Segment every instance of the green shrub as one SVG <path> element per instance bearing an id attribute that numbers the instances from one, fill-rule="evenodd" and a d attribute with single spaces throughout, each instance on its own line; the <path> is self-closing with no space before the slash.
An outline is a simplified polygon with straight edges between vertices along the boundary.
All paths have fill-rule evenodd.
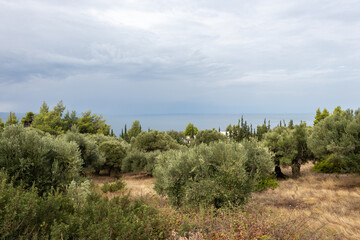
<path id="1" fill-rule="evenodd" d="M 101 189 L 104 193 L 111 192 L 115 192 L 121 190 L 123 190 L 124 189 L 126 184 L 125 183 L 122 179 L 120 179 L 116 180 L 114 183 L 108 184 L 106 181 L 104 184 L 101 188 Z"/>
<path id="2" fill-rule="evenodd" d="M 36 188 L 31 188 L 26 190 L 21 186 L 14 187 L 12 182 L 8 183 L 9 181 L 7 176 L 4 172 L 0 172 L 0 233 L 1 239 L 48 239 L 51 227 L 54 222 L 60 222 L 67 221 L 69 216 L 74 210 L 73 206 L 69 198 L 58 192 L 49 193 L 42 197 L 39 196 Z"/>
<path id="3" fill-rule="evenodd" d="M 241 143 L 226 143 L 222 142 L 212 143 L 208 146 L 203 144 L 188 150 L 178 151 L 170 151 L 159 156 L 155 171 L 156 180 L 155 185 L 155 189 L 159 194 L 166 195 L 173 204 L 179 206 L 183 205 L 194 206 L 205 205 L 203 206 L 211 205 L 218 207 L 244 204 L 261 180 L 270 175 L 273 168 L 273 164 L 270 152 L 255 141 L 245 141 Z"/>
<path id="4" fill-rule="evenodd" d="M 73 187 L 72 193 L 60 193 L 55 191 L 47 193 L 42 197 L 38 195 L 36 187 L 26 190 L 21 186 L 14 187 L 9 181 L 7 176 L 4 172 L 0 172 L 0 239 L 165 239 L 168 235 L 165 219 L 161 218 L 157 210 L 139 201 L 132 202 L 128 196 L 116 197 L 110 200 L 103 198 L 97 194 L 89 192 L 84 195 L 80 193 L 88 187 L 79 185 Z M 76 199 L 73 198 L 74 196 L 81 197 Z M 81 196 L 86 196 L 86 200 Z"/>
<path id="5" fill-rule="evenodd" d="M 63 139 L 54 137 L 37 130 L 31 128 L 27 128 L 17 125 L 12 125 L 5 128 L 0 135 L 0 169 L 4 168 L 16 185 L 23 183 L 25 188 L 30 189 L 33 185 L 39 190 L 39 195 L 53 188 L 58 188 L 63 190 L 73 180 L 78 180 L 83 163 L 81 159 L 77 144 L 74 142 L 68 142 Z"/>
<path id="6" fill-rule="evenodd" d="M 256 188 L 256 189 L 260 191 L 265 190 L 269 188 L 274 189 L 278 187 L 279 185 L 278 181 L 277 180 L 275 175 L 270 175 L 268 176 L 267 176 L 260 181 L 259 182 Z"/>
<path id="7" fill-rule="evenodd" d="M 315 172 L 324 173 L 338 173 L 345 172 L 344 169 L 345 166 L 343 161 L 342 161 L 340 157 L 333 154 L 331 154 L 328 158 L 322 161 L 315 163 L 314 167 L 311 170 Z"/>
<path id="8" fill-rule="evenodd" d="M 126 146 L 121 142 L 117 140 L 112 140 L 110 141 L 106 141 L 100 144 L 99 149 L 104 155 L 106 160 L 105 165 L 109 170 L 109 174 L 110 174 L 112 169 L 116 169 L 121 171 L 122 161 L 125 158 L 126 154 Z"/>

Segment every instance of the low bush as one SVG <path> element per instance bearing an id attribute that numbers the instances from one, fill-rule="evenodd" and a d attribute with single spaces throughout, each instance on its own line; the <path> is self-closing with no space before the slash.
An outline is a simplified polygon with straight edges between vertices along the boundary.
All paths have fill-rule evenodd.
<path id="1" fill-rule="evenodd" d="M 111 192 L 115 192 L 121 190 L 123 190 L 124 189 L 126 184 L 125 183 L 122 179 L 119 179 L 114 182 L 115 183 L 110 183 L 110 184 L 106 182 L 104 184 L 101 188 L 101 189 L 104 193 Z"/>
<path id="2" fill-rule="evenodd" d="M 279 185 L 278 181 L 275 175 L 270 175 L 263 178 L 263 179 L 259 181 L 256 187 L 256 190 L 263 191 L 261 190 L 265 190 L 269 188 L 274 189 L 278 187 Z"/>
<path id="3" fill-rule="evenodd" d="M 165 218 L 160 216 L 157 210 L 145 204 L 141 201 L 131 201 L 128 196 L 116 197 L 110 200 L 92 192 L 86 193 L 86 201 L 78 201 L 84 199 L 82 194 L 78 195 L 80 189 L 67 194 L 54 191 L 48 193 L 42 197 L 38 195 L 36 187 L 26 190 L 21 186 L 14 187 L 9 181 L 7 176 L 4 172 L 0 172 L 0 239 L 165 239 L 168 235 Z M 75 196 L 82 196 L 76 200 L 72 199 Z M 78 186 L 83 189 L 87 186 Z"/>
<path id="4" fill-rule="evenodd" d="M 338 173 L 345 172 L 345 165 L 343 161 L 340 156 L 337 156 L 333 154 L 331 154 L 328 158 L 319 162 L 316 162 L 314 166 L 311 170 L 315 172 L 324 173 Z"/>

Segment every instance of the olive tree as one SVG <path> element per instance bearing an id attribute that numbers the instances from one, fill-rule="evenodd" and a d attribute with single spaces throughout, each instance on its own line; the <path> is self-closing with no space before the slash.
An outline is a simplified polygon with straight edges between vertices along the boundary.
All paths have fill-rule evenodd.
<path id="1" fill-rule="evenodd" d="M 312 153 L 308 147 L 307 143 L 308 133 L 308 129 L 305 122 L 290 128 L 282 127 L 278 127 L 271 131 L 265 134 L 263 142 L 275 154 L 274 161 L 276 167 L 275 172 L 278 178 L 282 178 L 286 176 L 282 174 L 280 166 L 291 166 L 292 172 L 292 177 L 297 177 L 300 175 L 300 171 L 301 165 L 307 162 L 312 157 Z"/>
<path id="2" fill-rule="evenodd" d="M 322 172 L 356 172 L 360 173 L 360 115 L 359 110 L 355 112 L 349 109 L 343 112 L 338 106 L 332 114 L 321 121 L 314 126 L 308 141 L 309 147 L 313 152 L 318 162 L 315 166 L 315 170 Z"/>
<path id="3" fill-rule="evenodd" d="M 102 167 L 105 163 L 105 157 L 103 153 L 99 151 L 99 148 L 97 142 L 91 137 L 87 134 L 83 134 L 79 133 L 75 127 L 73 125 L 72 131 L 70 131 L 60 137 L 62 138 L 68 142 L 74 142 L 77 144 L 81 154 L 81 158 L 83 159 L 83 165 L 84 169 L 88 169 L 95 170 L 98 174 Z"/>
<path id="4" fill-rule="evenodd" d="M 197 145 L 198 145 L 202 143 L 208 144 L 211 142 L 218 141 L 222 141 L 227 139 L 227 137 L 219 132 L 215 130 L 201 130 L 196 134 L 195 143 Z"/>
<path id="5" fill-rule="evenodd" d="M 73 180 L 78 180 L 83 163 L 76 142 L 68 142 L 63 139 L 54 137 L 32 128 L 25 128 L 19 125 L 12 125 L 6 127 L 0 134 L 0 168 L 4 168 L 16 185 L 22 183 L 26 188 L 30 188 L 34 184 L 38 189 L 40 194 L 49 190 L 53 187 L 63 189 Z"/>
<path id="6" fill-rule="evenodd" d="M 180 151 L 169 151 L 160 155 L 156 165 L 154 175 L 156 176 L 155 189 L 160 195 L 167 195 L 172 204 L 179 206 L 186 205 L 190 206 L 211 205 L 218 208 L 224 206 L 243 205 L 250 196 L 252 191 L 256 190 L 259 183 L 266 178 L 270 176 L 273 168 L 273 164 L 270 151 L 255 141 L 245 141 L 241 143 L 212 142 L 208 145 L 202 144 L 189 149 L 184 149 Z"/>
<path id="7" fill-rule="evenodd" d="M 142 132 L 136 137 L 131 140 L 131 147 L 140 150 L 147 152 L 150 152 L 158 150 L 161 151 L 166 151 L 172 149 L 179 149 L 180 145 L 172 138 L 168 135 L 166 133 L 155 130 L 151 130 L 150 132 Z"/>
<path id="8" fill-rule="evenodd" d="M 104 155 L 106 160 L 104 166 L 108 168 L 108 172 L 110 176 L 111 175 L 113 170 L 114 171 L 121 171 L 122 162 L 126 155 L 126 146 L 121 142 L 117 140 L 109 140 L 111 141 L 106 141 L 100 144 L 99 149 Z"/>

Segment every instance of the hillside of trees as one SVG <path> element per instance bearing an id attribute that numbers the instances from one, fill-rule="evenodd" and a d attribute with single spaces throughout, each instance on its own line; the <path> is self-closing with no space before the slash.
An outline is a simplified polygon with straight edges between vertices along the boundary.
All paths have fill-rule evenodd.
<path id="1" fill-rule="evenodd" d="M 265 119 L 263 125 L 252 127 L 242 116 L 237 124 L 227 126 L 225 135 L 215 130 L 200 130 L 190 122 L 183 132 L 171 131 L 143 130 L 139 121 L 135 121 L 129 129 L 125 126 L 121 133 L 117 136 L 102 116 L 88 111 L 78 116 L 75 111 L 67 112 L 62 100 L 51 110 L 44 101 L 37 115 L 30 111 L 21 119 L 17 119 L 14 113 L 10 111 L 8 118 L 0 121 L 0 239 L 180 239 L 172 234 L 177 224 L 164 217 L 168 214 L 141 199 L 134 199 L 128 193 L 111 199 L 104 197 L 96 189 L 89 178 L 89 174 L 113 176 L 119 178 L 118 185 L 104 185 L 104 191 L 124 191 L 125 186 L 121 181 L 121 176 L 126 173 L 143 172 L 148 176 L 155 176 L 155 192 L 173 206 L 172 211 L 190 211 L 200 213 L 210 209 L 218 214 L 222 211 L 230 211 L 243 208 L 250 200 L 253 193 L 277 187 L 280 180 L 290 178 L 295 179 L 301 176 L 303 165 L 311 161 L 315 164 L 311 171 L 322 173 L 351 173 L 360 174 L 360 110 L 343 110 L 339 106 L 330 113 L 327 109 L 317 110 L 313 123 L 302 122 L 298 124 L 281 122 L 273 129 Z M 261 229 L 258 225 L 260 230 L 252 235 L 256 239 L 312 239 L 313 235 L 306 238 L 300 238 L 304 232 L 294 232 L 292 237 L 282 232 L 274 232 L 275 226 Z M 250 229 L 244 228 L 244 235 L 233 239 L 249 239 Z M 285 174 L 283 168 L 291 167 L 291 174 Z M 186 226 L 181 224 L 186 238 Z M 208 234 L 218 240 L 221 236 Z"/>

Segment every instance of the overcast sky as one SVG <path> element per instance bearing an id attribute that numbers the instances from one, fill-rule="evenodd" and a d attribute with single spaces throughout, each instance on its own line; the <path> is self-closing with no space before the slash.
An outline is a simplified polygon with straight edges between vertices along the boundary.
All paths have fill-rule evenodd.
<path id="1" fill-rule="evenodd" d="M 18 112 L 37 111 L 44 100 L 52 107 L 61 99 L 69 110 L 85 111 L 89 109 L 106 115 L 188 113 L 313 113 L 318 107 L 332 109 L 336 106 L 357 109 L 360 105 L 360 0 L 257 0 L 253 1 L 235 0 L 224 1 L 214 0 L 79 0 L 75 1 L 61 0 L 0 0 L 0 112 L 14 111 Z"/>

